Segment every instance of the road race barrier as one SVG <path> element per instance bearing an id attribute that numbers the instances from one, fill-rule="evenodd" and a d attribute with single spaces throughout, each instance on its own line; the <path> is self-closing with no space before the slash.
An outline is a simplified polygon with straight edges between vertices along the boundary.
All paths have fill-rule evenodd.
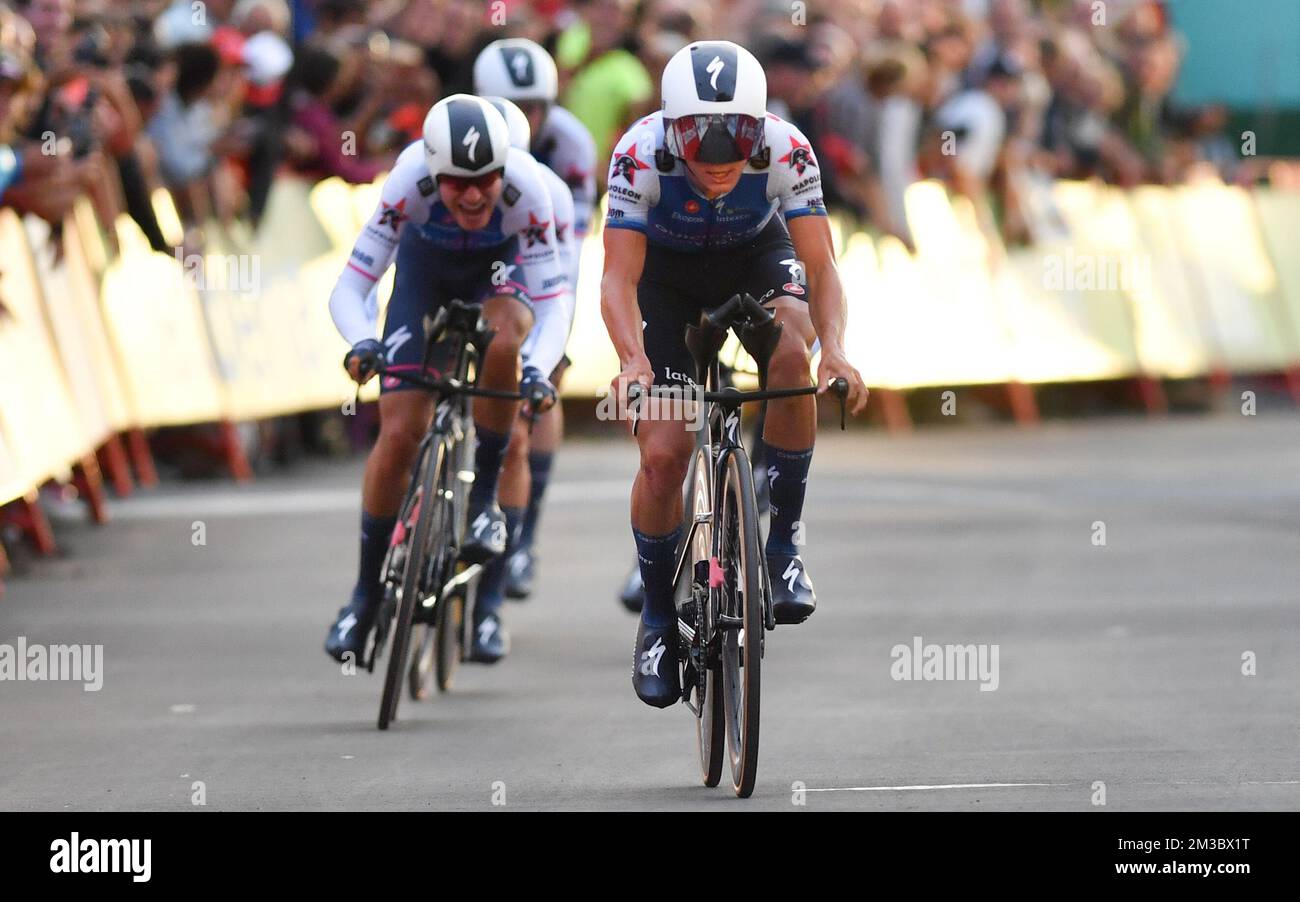
<path id="1" fill-rule="evenodd" d="M 1060 220 L 1060 233 L 1031 248 L 1007 248 L 980 228 L 973 204 L 930 181 L 909 187 L 906 202 L 916 253 L 891 236 L 874 237 L 838 215 L 830 221 L 849 307 L 846 346 L 893 427 L 909 423 L 902 393 L 915 389 L 982 385 L 1001 392 L 1018 420 L 1036 415 L 1030 385 L 1133 378 L 1146 385 L 1149 408 L 1161 409 L 1160 380 L 1284 372 L 1300 404 L 1300 257 L 1289 252 L 1300 226 L 1300 191 L 1201 184 L 1124 190 L 1095 183 L 1062 182 L 1045 192 Z M 49 256 L 47 227 L 0 210 L 0 294 L 8 313 L 0 317 L 0 348 L 7 376 L 0 384 L 0 504 L 26 499 L 47 479 L 75 479 L 95 449 L 119 492 L 131 487 L 104 452 L 126 435 L 143 482 L 148 461 L 142 430 L 181 424 L 223 423 L 223 443 L 233 442 L 232 422 L 333 407 L 347 410 L 356 390 L 339 365 L 346 348 L 328 313 L 328 297 L 359 230 L 373 216 L 382 181 L 353 187 L 333 178 L 315 184 L 288 178 L 275 182 L 260 229 L 208 224 L 203 254 L 157 254 L 126 216 L 106 235 L 88 203 L 80 203 L 63 229 L 62 258 Z M 590 399 L 605 391 L 619 364 L 600 315 L 601 214 L 583 247 L 565 396 Z M 164 235 L 180 249 L 181 223 L 167 194 L 159 193 L 153 203 Z M 380 319 L 393 280 L 391 271 L 379 288 Z M 377 396 L 373 381 L 362 398 Z"/>

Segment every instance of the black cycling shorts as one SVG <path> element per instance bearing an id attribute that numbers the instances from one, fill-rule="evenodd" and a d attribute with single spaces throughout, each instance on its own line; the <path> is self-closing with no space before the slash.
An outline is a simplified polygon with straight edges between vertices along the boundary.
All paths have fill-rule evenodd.
<path id="1" fill-rule="evenodd" d="M 500 285 L 493 283 L 494 263 L 513 263 L 518 255 L 518 239 L 513 237 L 498 246 L 467 251 L 450 251 L 429 243 L 415 228 L 406 228 L 397 250 L 394 288 L 388 304 L 383 334 L 388 369 L 414 372 L 419 370 L 424 351 L 424 320 L 456 298 L 469 303 L 481 303 L 494 296 L 512 296 L 531 311 L 533 304 L 524 285 L 512 280 Z M 442 349 L 435 348 L 426 370 L 427 375 L 436 378 L 446 363 Z M 393 376 L 385 376 L 381 382 L 381 392 L 409 390 L 416 387 Z"/>
<path id="2" fill-rule="evenodd" d="M 747 292 L 763 304 L 784 295 L 806 302 L 807 284 L 785 225 L 778 212 L 750 243 L 725 249 L 694 252 L 675 250 L 648 243 L 637 295 L 642 316 L 645 350 L 654 371 L 654 384 L 694 385 L 694 362 L 684 342 L 687 325 L 698 325 L 701 310 L 721 305 L 734 294 Z"/>

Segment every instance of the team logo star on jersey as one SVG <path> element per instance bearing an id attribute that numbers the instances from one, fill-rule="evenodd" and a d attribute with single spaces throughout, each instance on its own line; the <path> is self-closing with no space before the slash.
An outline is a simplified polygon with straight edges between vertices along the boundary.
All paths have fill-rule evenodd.
<path id="1" fill-rule="evenodd" d="M 807 167 L 817 167 L 810 145 L 800 143 L 794 136 L 790 136 L 791 148 L 784 156 L 778 158 L 778 162 L 788 163 L 791 168 L 795 169 L 798 175 L 802 176 Z"/>
<path id="2" fill-rule="evenodd" d="M 396 205 L 389 205 L 381 201 L 382 211 L 379 220 L 379 225 L 383 226 L 387 225 L 396 233 L 401 223 L 407 219 L 405 212 L 406 199 L 404 198 L 398 201 Z"/>
<path id="3" fill-rule="evenodd" d="M 556 227 L 557 240 L 562 242 L 564 239 L 564 233 L 568 226 L 568 223 L 557 222 Z"/>
<path id="4" fill-rule="evenodd" d="M 547 244 L 546 234 L 546 228 L 550 225 L 550 221 L 538 221 L 533 212 L 529 211 L 529 224 L 523 231 L 527 241 L 527 247 L 531 247 L 536 243 Z"/>
<path id="5" fill-rule="evenodd" d="M 561 179 L 572 189 L 577 189 L 583 186 L 588 176 L 587 172 L 581 169 L 576 164 L 570 164 Z"/>
<path id="6" fill-rule="evenodd" d="M 636 147 L 634 143 L 627 152 L 620 153 L 613 163 L 610 176 L 611 180 L 615 177 L 620 175 L 625 178 L 629 185 L 635 186 L 635 175 L 637 171 L 648 169 L 648 164 L 636 157 Z"/>

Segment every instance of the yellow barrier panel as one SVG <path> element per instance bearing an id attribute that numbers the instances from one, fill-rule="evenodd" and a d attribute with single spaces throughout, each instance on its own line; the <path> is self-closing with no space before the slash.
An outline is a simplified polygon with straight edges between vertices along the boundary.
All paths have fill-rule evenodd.
<path id="1" fill-rule="evenodd" d="M 147 427 L 215 421 L 224 418 L 223 399 L 195 287 L 176 258 L 152 252 L 137 225 L 124 214 L 116 223 L 121 256 L 110 265 L 103 279 L 101 302 L 135 423 Z"/>
<path id="2" fill-rule="evenodd" d="M 309 201 L 311 209 L 320 224 L 328 234 L 331 247 L 338 251 L 350 251 L 360 231 L 361 225 L 370 215 L 372 209 L 366 209 L 364 213 L 359 213 L 362 196 L 373 197 L 372 204 L 377 204 L 378 189 L 372 189 L 368 186 L 350 186 L 340 178 L 332 177 L 315 184 L 310 190 Z"/>
<path id="3" fill-rule="evenodd" d="M 4 360 L 4 376 L 0 381 L 0 430 L 6 435 L 17 479 L 11 471 L 6 481 L 31 488 L 52 477 L 65 478 L 72 463 L 93 449 L 93 439 L 85 434 L 72 398 L 43 312 L 40 286 L 22 221 L 11 209 L 0 209 L 0 294 L 4 310 L 0 317 L 0 360 Z"/>
<path id="4" fill-rule="evenodd" d="M 1140 328 L 1155 338 L 1162 336 L 1166 342 L 1177 345 L 1183 354 L 1169 354 L 1165 367 L 1153 367 L 1154 373 L 1183 378 L 1205 373 L 1224 363 L 1206 304 L 1195 286 L 1189 250 L 1184 244 L 1175 219 L 1173 191 L 1161 186 L 1141 186 L 1127 193 L 1127 200 L 1144 247 L 1151 254 L 1151 283 L 1160 294 L 1161 305 L 1140 309 L 1139 317 L 1163 307 L 1163 316 L 1151 315 L 1149 319 L 1140 321 Z"/>
<path id="5" fill-rule="evenodd" d="M 112 432 L 120 432 L 136 426 L 131 417 L 122 377 L 117 365 L 100 304 L 102 270 L 96 271 L 91 260 L 93 251 L 87 250 L 83 232 L 79 227 L 74 230 L 65 222 L 63 245 L 70 297 L 79 325 L 85 353 L 93 370 L 105 418 Z M 103 252 L 103 243 L 96 227 L 97 251 Z M 89 211 L 89 203 L 83 205 Z"/>
<path id="6" fill-rule="evenodd" d="M 91 446 L 97 447 L 105 441 L 113 430 L 106 416 L 109 402 L 103 395 L 91 342 L 84 332 L 82 320 L 76 305 L 76 295 L 67 266 L 62 260 L 55 264 L 49 245 L 50 227 L 42 220 L 30 215 L 24 222 L 30 247 L 40 250 L 33 255 L 39 291 L 61 367 L 65 375 L 83 432 Z M 65 229 L 64 244 L 79 242 L 75 229 Z"/>
<path id="7" fill-rule="evenodd" d="M 951 202 L 942 184 L 927 180 L 910 186 L 905 197 L 908 219 L 916 239 L 917 255 L 911 258 L 899 243 L 882 243 L 881 269 L 882 289 L 893 303 L 907 305 L 899 313 L 900 334 L 893 336 L 909 350 L 898 358 L 890 386 L 904 386 L 1004 383 L 1015 378 L 1010 343 L 997 309 L 989 266 L 992 252 L 976 224 L 974 211 L 963 197 Z"/>
<path id="8" fill-rule="evenodd" d="M 1300 234 L 1300 191 L 1287 191 L 1275 189 L 1256 189 L 1252 194 L 1264 241 L 1277 275 L 1278 285 L 1286 327 L 1281 336 L 1287 348 L 1287 357 L 1292 364 L 1300 363 L 1300 255 L 1297 251 L 1297 238 Z"/>
<path id="9" fill-rule="evenodd" d="M 165 241 L 174 248 L 184 244 L 184 230 L 182 222 L 171 195 L 165 188 L 157 188 L 151 196 L 151 202 L 159 228 Z"/>
<path id="10" fill-rule="evenodd" d="M 1225 365 L 1237 372 L 1279 370 L 1294 360 L 1288 356 L 1288 342 L 1282 339 L 1288 327 L 1282 320 L 1277 278 L 1263 245 L 1250 197 L 1240 188 L 1211 185 L 1198 185 L 1175 188 L 1171 209 L 1194 286 L 1206 311 Z"/>
<path id="11" fill-rule="evenodd" d="M 275 182 L 268 196 L 266 208 L 254 239 L 254 246 L 260 258 L 263 274 L 276 273 L 284 268 L 291 268 L 306 259 L 312 259 L 328 252 L 335 247 L 331 237 L 313 211 L 311 201 L 312 185 L 300 179 L 282 178 Z"/>

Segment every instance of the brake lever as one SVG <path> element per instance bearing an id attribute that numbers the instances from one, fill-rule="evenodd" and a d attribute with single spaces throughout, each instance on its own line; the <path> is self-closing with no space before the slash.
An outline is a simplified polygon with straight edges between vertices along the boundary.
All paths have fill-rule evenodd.
<path id="1" fill-rule="evenodd" d="M 831 380 L 830 388 L 838 398 L 839 402 L 841 417 L 840 427 L 842 432 L 846 430 L 846 401 L 849 387 L 848 382 L 845 378 L 841 377 Z"/>
<path id="2" fill-rule="evenodd" d="M 627 400 L 632 420 L 632 429 L 634 437 L 638 435 L 639 425 L 639 406 L 644 394 L 644 386 L 639 382 L 635 382 L 627 388 Z"/>

